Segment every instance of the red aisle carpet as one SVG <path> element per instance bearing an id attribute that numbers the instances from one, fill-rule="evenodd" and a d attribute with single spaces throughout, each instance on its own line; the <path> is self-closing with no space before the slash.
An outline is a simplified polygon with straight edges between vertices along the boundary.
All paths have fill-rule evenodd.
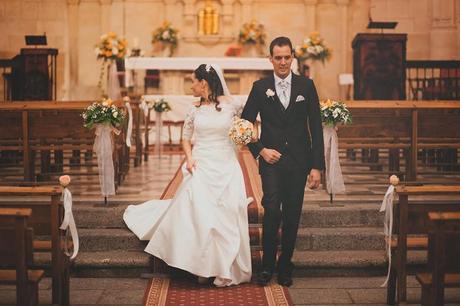
<path id="1" fill-rule="evenodd" d="M 287 288 L 281 286 L 274 282 L 264 288 L 252 283 L 245 284 L 223 288 L 219 288 L 209 285 L 200 285 L 189 279 L 153 278 L 147 288 L 144 298 L 144 306 L 162 306 L 166 305 L 177 306 L 233 306 L 237 305 L 242 306 L 286 306 L 293 305 Z"/>

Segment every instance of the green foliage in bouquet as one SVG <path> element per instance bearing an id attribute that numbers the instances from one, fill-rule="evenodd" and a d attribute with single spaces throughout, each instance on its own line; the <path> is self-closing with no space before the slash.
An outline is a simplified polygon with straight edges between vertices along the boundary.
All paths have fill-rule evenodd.
<path id="1" fill-rule="evenodd" d="M 103 99 L 102 102 L 95 102 L 88 106 L 82 115 L 84 122 L 84 126 L 87 128 L 92 128 L 96 124 L 110 124 L 115 127 L 119 126 L 123 122 L 125 115 L 118 107 L 114 105 L 112 99 Z"/>

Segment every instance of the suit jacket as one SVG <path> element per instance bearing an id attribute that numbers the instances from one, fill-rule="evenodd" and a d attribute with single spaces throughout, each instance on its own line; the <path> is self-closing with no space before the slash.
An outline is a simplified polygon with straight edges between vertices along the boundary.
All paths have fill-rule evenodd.
<path id="1" fill-rule="evenodd" d="M 289 154 L 306 172 L 314 168 L 322 171 L 325 167 L 324 154 L 324 146 L 321 115 L 318 97 L 313 81 L 304 77 L 292 73 L 291 92 L 289 105 L 285 110 L 276 93 L 273 74 L 255 82 L 249 95 L 241 117 L 253 123 L 260 112 L 261 120 L 261 132 L 260 139 L 256 142 L 247 144 L 255 159 L 263 148 L 275 149 L 282 154 Z M 259 172 L 263 173 L 264 168 L 272 166 L 259 158 Z"/>

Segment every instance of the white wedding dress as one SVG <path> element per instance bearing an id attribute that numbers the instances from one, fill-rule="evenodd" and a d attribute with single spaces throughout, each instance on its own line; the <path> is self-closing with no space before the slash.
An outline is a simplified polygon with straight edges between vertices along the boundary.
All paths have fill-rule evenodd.
<path id="1" fill-rule="evenodd" d="M 130 205 L 126 210 L 123 217 L 126 224 L 141 240 L 150 240 L 145 251 L 165 261 L 168 265 L 182 269 L 201 277 L 216 277 L 213 283 L 217 286 L 228 286 L 250 281 L 252 272 L 248 227 L 247 206 L 252 199 L 247 199 L 242 171 L 239 164 L 234 146 L 227 135 L 235 115 L 239 115 L 240 108 L 234 100 L 220 104 L 221 112 L 216 110 L 214 105 L 192 106 L 185 119 L 183 137 L 190 140 L 193 132 L 195 140 L 192 155 L 197 165 L 192 175 L 182 166 L 183 180 L 173 199 L 163 200 L 152 200 L 139 205 Z"/>

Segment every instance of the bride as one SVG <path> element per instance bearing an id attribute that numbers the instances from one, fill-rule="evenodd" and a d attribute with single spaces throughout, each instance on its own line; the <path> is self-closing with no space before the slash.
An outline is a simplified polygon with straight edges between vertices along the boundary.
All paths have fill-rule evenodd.
<path id="1" fill-rule="evenodd" d="M 192 105 L 185 118 L 183 136 L 183 148 L 187 159 L 182 168 L 183 180 L 173 199 L 163 200 L 151 200 L 139 205 L 130 205 L 126 210 L 123 217 L 126 224 L 141 240 L 150 240 L 145 251 L 161 259 L 171 266 L 185 270 L 197 276 L 202 283 L 206 278 L 215 277 L 214 282 L 215 286 L 228 286 L 251 281 L 251 259 L 249 241 L 247 207 L 252 199 L 247 199 L 243 177 L 234 146 L 227 134 L 235 116 L 240 116 L 242 106 L 230 97 L 222 72 L 218 66 L 202 64 L 192 74 L 192 89 L 194 97 L 200 97 L 200 101 Z M 192 133 L 195 140 L 193 150 L 191 144 Z"/>

